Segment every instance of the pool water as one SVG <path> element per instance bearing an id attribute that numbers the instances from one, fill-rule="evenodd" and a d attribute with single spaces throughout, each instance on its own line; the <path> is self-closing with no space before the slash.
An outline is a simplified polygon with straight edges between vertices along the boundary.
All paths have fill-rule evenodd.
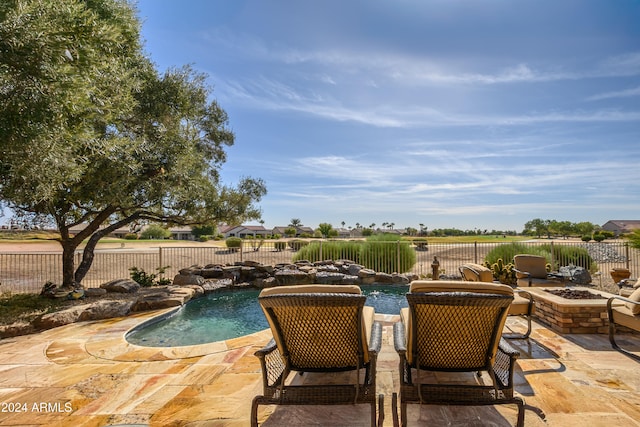
<path id="1" fill-rule="evenodd" d="M 228 290 L 211 293 L 204 297 L 189 302 L 172 315 L 145 323 L 135 328 L 126 335 L 126 340 L 133 344 L 152 347 L 170 347 L 202 344 L 234 338 L 250 334 L 270 327 L 259 305 L 257 297 L 260 291 L 255 289 L 246 290 Z M 386 285 L 362 286 L 363 294 L 367 295 L 366 305 L 373 306 L 377 313 L 398 314 L 401 307 L 408 307 L 405 296 L 408 286 Z"/>

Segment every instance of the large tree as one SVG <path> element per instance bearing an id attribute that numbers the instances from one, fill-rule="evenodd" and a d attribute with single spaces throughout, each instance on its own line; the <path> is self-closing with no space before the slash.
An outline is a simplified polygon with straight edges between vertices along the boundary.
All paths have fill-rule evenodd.
<path id="1" fill-rule="evenodd" d="M 140 40 L 140 25 L 134 8 L 125 0 L 3 0 L 0 4 L 0 201 L 18 214 L 50 218 L 58 227 L 63 253 L 63 286 L 79 286 L 91 266 L 95 246 L 102 237 L 125 225 L 146 221 L 186 225 L 222 222 L 234 223 L 261 217 L 255 205 L 267 191 L 261 179 L 244 178 L 233 188 L 220 183 L 218 171 L 225 159 L 225 147 L 233 144 L 234 138 L 225 111 L 213 100 L 204 76 L 187 67 L 171 69 L 161 75 L 144 52 Z M 74 266 L 74 252 L 84 240 L 86 244 L 80 265 Z M 84 224 L 83 230 L 74 236 L 69 229 Z"/>

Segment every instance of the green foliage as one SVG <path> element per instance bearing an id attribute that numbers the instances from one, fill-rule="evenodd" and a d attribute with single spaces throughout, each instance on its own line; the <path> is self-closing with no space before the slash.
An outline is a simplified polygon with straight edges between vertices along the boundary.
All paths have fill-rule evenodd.
<path id="1" fill-rule="evenodd" d="M 225 243 L 227 248 L 236 250 L 242 247 L 243 240 L 241 238 L 237 237 L 230 237 L 226 239 Z"/>
<path id="2" fill-rule="evenodd" d="M 631 247 L 638 249 L 640 249 L 640 229 L 636 229 L 628 236 L 629 242 Z"/>
<path id="3" fill-rule="evenodd" d="M 138 235 L 135 233 L 126 233 L 124 237 L 124 239 L 129 240 L 136 240 L 138 239 Z"/>
<path id="4" fill-rule="evenodd" d="M 309 244 L 309 242 L 305 240 L 296 239 L 288 242 L 288 245 L 292 250 L 297 251 L 301 249 L 303 247 Z"/>
<path id="5" fill-rule="evenodd" d="M 402 273 L 410 271 L 416 263 L 416 254 L 409 242 L 403 241 L 400 236 L 389 234 L 379 234 L 368 237 L 362 246 L 362 250 L 360 256 L 360 263 L 366 267 L 380 272 L 391 273 L 395 272 Z"/>
<path id="6" fill-rule="evenodd" d="M 288 227 L 284 230 L 285 236 L 290 237 L 291 237 L 295 236 L 297 232 L 296 228 L 292 227 Z"/>
<path id="7" fill-rule="evenodd" d="M 144 287 L 159 286 L 165 286 L 171 284 L 171 280 L 167 278 L 159 278 L 159 275 L 163 274 L 169 266 L 157 268 L 158 274 L 150 274 L 146 273 L 143 269 L 139 269 L 136 267 L 132 267 L 129 269 L 131 278 L 133 280 L 139 284 Z"/>
<path id="8" fill-rule="evenodd" d="M 501 283 L 513 286 L 517 285 L 517 279 L 514 265 L 511 263 L 504 263 L 503 258 L 498 258 L 495 263 L 490 263 L 485 261 L 484 265 L 489 268 L 492 272 L 494 279 L 497 280 Z"/>
<path id="9" fill-rule="evenodd" d="M 595 240 L 597 242 L 601 242 L 606 239 L 606 236 L 600 233 L 598 233 L 593 235 L 593 240 Z"/>
<path id="10" fill-rule="evenodd" d="M 497 246 L 490 251 L 485 257 L 485 263 L 492 265 L 498 261 L 498 259 L 507 260 L 507 262 L 513 261 L 514 256 L 518 254 L 528 254 L 545 256 L 549 262 L 550 259 L 549 254 L 538 246 L 531 246 L 516 242 L 511 242 L 513 243 L 504 244 Z"/>
<path id="11" fill-rule="evenodd" d="M 588 235 L 585 235 L 581 237 L 581 240 L 584 242 L 588 242 L 592 240 L 592 236 Z M 595 235 L 594 238 L 595 240 Z"/>
<path id="12" fill-rule="evenodd" d="M 140 237 L 142 239 L 165 239 L 171 237 L 171 232 L 167 229 L 161 226 L 156 224 L 150 225 L 141 232 Z"/>
<path id="13" fill-rule="evenodd" d="M 491 266 L 500 259 L 512 261 L 515 255 L 520 254 L 527 254 L 543 256 L 549 265 L 553 260 L 555 264 L 550 266 L 550 270 L 556 270 L 561 266 L 573 265 L 583 267 L 591 272 L 596 271 L 597 266 L 585 248 L 569 245 L 557 244 L 553 246 L 553 257 L 552 254 L 552 247 L 549 243 L 537 246 L 528 246 L 521 243 L 514 242 L 508 244 L 500 245 L 492 249 L 485 257 L 485 265 Z"/>
<path id="14" fill-rule="evenodd" d="M 306 260 L 313 262 L 327 260 L 347 259 L 359 263 L 360 261 L 360 254 L 362 246 L 362 242 L 350 241 L 323 241 L 319 242 L 312 242 L 308 245 L 301 248 L 293 257 L 293 261 Z"/>
<path id="15" fill-rule="evenodd" d="M 322 236 L 326 238 L 331 237 L 332 231 L 335 231 L 337 236 L 337 230 L 334 230 L 331 224 L 327 223 L 320 223 L 317 229 L 322 235 Z"/>
<path id="16" fill-rule="evenodd" d="M 363 237 L 368 237 L 372 235 L 373 235 L 373 230 L 370 228 L 363 228 L 361 232 Z"/>
<path id="17" fill-rule="evenodd" d="M 113 0 L 89 1 L 65 0 L 0 2 L 0 179 L 2 186 L 0 201 L 17 212 L 43 216 L 54 222 L 60 232 L 63 251 L 63 286 L 70 287 L 82 281 L 91 266 L 93 249 L 100 239 L 119 228 L 140 220 L 177 224 L 236 223 L 259 218 L 260 213 L 254 204 L 266 193 L 264 182 L 246 177 L 234 187 L 223 186 L 219 181 L 219 169 L 226 159 L 225 148 L 235 142 L 226 113 L 212 97 L 204 75 L 188 67 L 175 68 L 159 73 L 144 51 L 140 38 L 140 26 L 135 9 L 130 2 Z M 72 254 L 83 240 L 86 244 L 82 260 L 76 270 Z M 68 231 L 82 217 L 86 227 L 74 237 Z"/>
<path id="18" fill-rule="evenodd" d="M 200 238 L 202 236 L 212 236 L 216 234 L 216 229 L 215 225 L 202 225 L 200 226 L 193 226 L 192 229 L 192 233 L 196 238 Z"/>
<path id="19" fill-rule="evenodd" d="M 29 322 L 38 316 L 55 311 L 61 305 L 64 300 L 60 299 L 54 299 L 46 298 L 36 294 L 22 293 L 18 294 L 6 293 L 0 294 L 0 324 L 10 324 L 19 321 L 24 321 Z"/>
<path id="20" fill-rule="evenodd" d="M 597 271 L 597 265 L 585 248 L 569 245 L 553 245 L 555 265 L 552 266 L 552 270 L 556 270 L 561 266 L 566 266 L 571 264 L 577 266 L 582 267 L 591 272 Z M 551 259 L 551 245 L 542 245 L 541 248 L 546 251 L 548 255 L 546 257 L 549 263 Z"/>

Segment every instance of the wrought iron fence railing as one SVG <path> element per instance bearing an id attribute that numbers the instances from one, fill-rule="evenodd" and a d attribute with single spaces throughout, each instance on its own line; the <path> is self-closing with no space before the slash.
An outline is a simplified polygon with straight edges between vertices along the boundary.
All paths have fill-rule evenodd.
<path id="1" fill-rule="evenodd" d="M 167 246 L 145 249 L 135 249 L 123 248 L 103 250 L 96 250 L 93 265 L 82 283 L 86 287 L 98 287 L 107 281 L 130 277 L 130 268 L 135 267 L 148 273 L 158 273 L 158 268 L 165 268 L 162 277 L 171 278 L 182 269 L 194 265 L 205 266 L 211 264 L 233 264 L 245 261 L 251 261 L 267 265 L 292 263 L 298 253 L 297 249 L 274 241 L 258 244 L 247 240 L 241 248 L 232 249 L 210 246 L 188 246 L 183 247 Z M 60 253 L 6 253 L 0 253 L 0 292 L 39 292 L 45 282 L 61 283 L 62 278 L 62 262 Z M 595 263 L 592 269 L 594 283 L 602 285 L 614 285 L 609 273 L 614 268 L 628 268 L 634 278 L 640 276 L 640 250 L 629 247 L 626 241 L 591 243 L 570 241 L 536 242 L 519 243 L 532 250 L 541 244 L 550 247 L 554 265 L 567 265 L 567 260 L 560 259 L 562 252 L 560 246 L 585 248 Z M 409 271 L 422 277 L 430 276 L 435 256 L 438 260 L 440 273 L 456 275 L 461 264 L 469 262 L 483 263 L 488 253 L 504 243 L 432 243 L 425 247 L 423 242 L 404 242 L 415 252 L 415 263 Z M 404 252 L 383 245 L 400 245 L 394 242 L 383 242 L 375 247 L 390 253 L 391 263 L 400 266 L 404 264 Z M 331 257 L 321 246 L 328 244 L 321 241 L 311 241 L 310 247 L 321 255 Z M 340 258 L 356 260 L 358 254 L 341 253 Z M 82 255 L 80 251 L 76 255 L 76 266 L 80 261 Z M 366 266 L 377 271 L 376 265 Z"/>

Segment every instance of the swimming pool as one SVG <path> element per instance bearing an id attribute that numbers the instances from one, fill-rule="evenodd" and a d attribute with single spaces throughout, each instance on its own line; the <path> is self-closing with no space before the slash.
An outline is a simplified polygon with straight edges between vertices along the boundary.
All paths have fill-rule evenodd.
<path id="1" fill-rule="evenodd" d="M 202 344 L 230 339 L 260 331 L 269 327 L 265 317 L 258 303 L 257 297 L 260 291 L 256 289 L 228 290 L 214 292 L 204 297 L 191 301 L 172 314 L 146 322 L 130 331 L 126 336 L 126 340 L 132 344 L 153 347 L 170 347 Z M 366 305 L 373 306 L 377 313 L 398 314 L 401 308 L 407 306 L 405 295 L 409 286 L 389 285 L 361 286 L 363 292 L 367 297 Z"/>

